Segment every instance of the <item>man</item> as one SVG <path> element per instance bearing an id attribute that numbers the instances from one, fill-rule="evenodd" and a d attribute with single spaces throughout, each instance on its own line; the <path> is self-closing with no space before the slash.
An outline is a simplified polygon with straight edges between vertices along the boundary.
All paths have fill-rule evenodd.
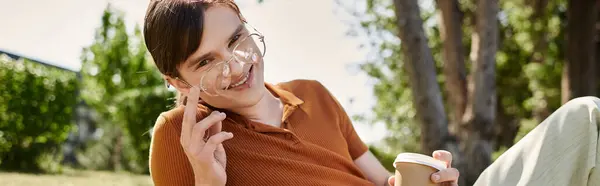
<path id="1" fill-rule="evenodd" d="M 144 26 L 145 41 L 157 67 L 169 84 L 175 87 L 179 93 L 179 106 L 160 115 L 155 124 L 150 156 L 150 169 L 155 185 L 334 185 L 382 185 L 393 184 L 393 178 L 370 152 L 356 133 L 348 116 L 333 96 L 317 81 L 299 80 L 273 85 L 264 82 L 263 73 L 264 65 L 263 60 L 267 47 L 262 34 L 248 24 L 233 1 L 227 0 L 152 0 L 149 5 Z M 433 182 L 445 182 L 456 185 L 458 170 L 450 168 L 430 175 Z M 451 164 L 451 154 L 445 151 L 437 151 L 432 156 Z"/>
<path id="2" fill-rule="evenodd" d="M 298 80 L 275 85 L 263 82 L 263 57 L 266 51 L 265 36 L 247 24 L 235 3 L 229 0 L 152 0 L 149 6 L 144 27 L 145 42 L 158 68 L 170 85 L 174 86 L 179 93 L 178 106 L 160 115 L 155 125 L 150 155 L 150 169 L 155 185 L 387 185 L 393 185 L 395 181 L 367 149 L 354 130 L 349 118 L 335 98 L 318 81 Z M 573 100 L 563 106 L 507 151 L 485 170 L 474 185 L 480 186 L 549 185 L 600 185 L 600 174 L 596 169 L 599 164 L 598 126 L 600 122 L 600 98 L 586 97 Z M 449 168 L 431 175 L 432 182 L 457 185 L 458 170 Z M 435 151 L 433 157 L 451 164 L 452 155 L 445 151 Z"/>

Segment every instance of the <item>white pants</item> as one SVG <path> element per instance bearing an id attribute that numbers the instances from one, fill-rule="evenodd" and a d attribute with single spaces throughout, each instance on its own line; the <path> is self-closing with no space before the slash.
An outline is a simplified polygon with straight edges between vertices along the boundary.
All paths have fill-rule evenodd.
<path id="1" fill-rule="evenodd" d="M 599 138 L 598 126 L 600 125 L 600 99 L 593 97 L 583 97 L 572 100 L 565 104 L 517 143 L 503 154 L 482 173 L 474 186 L 567 186 L 600 185 L 600 174 Z"/>

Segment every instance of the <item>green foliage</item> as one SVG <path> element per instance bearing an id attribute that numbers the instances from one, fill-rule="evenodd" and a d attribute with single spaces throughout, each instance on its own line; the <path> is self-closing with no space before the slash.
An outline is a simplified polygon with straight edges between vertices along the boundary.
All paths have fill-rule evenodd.
<path id="1" fill-rule="evenodd" d="M 138 172 L 142 171 L 148 173 L 148 162 L 150 143 L 150 130 L 154 124 L 156 119 L 160 113 L 168 109 L 168 106 L 173 104 L 173 101 L 169 100 L 174 96 L 172 92 L 166 91 L 165 87 L 161 84 L 154 87 L 150 87 L 142 89 L 138 89 L 128 90 L 121 93 L 114 99 L 120 103 L 119 110 L 128 112 L 120 112 L 117 116 L 120 121 L 126 123 L 125 130 L 130 137 L 130 141 L 128 144 L 135 149 L 137 153 L 132 153 L 126 154 L 126 159 L 133 162 L 126 162 L 131 167 L 137 167 Z"/>
<path id="2" fill-rule="evenodd" d="M 72 127 L 73 116 L 73 109 L 77 101 L 77 76 L 75 72 L 67 71 L 24 60 L 14 61 L 0 55 L 0 94 L 0 168 L 7 170 L 32 171 L 42 171 L 44 166 L 42 161 L 60 156 L 60 146 L 66 139 Z"/>
<path id="3" fill-rule="evenodd" d="M 546 8 L 536 12 L 531 6 L 520 0 L 502 1 L 501 6 L 504 17 L 500 19 L 502 27 L 501 34 L 502 44 L 497 56 L 498 76 L 502 78 L 497 81 L 499 87 L 498 91 L 501 105 L 511 114 L 521 118 L 529 118 L 537 109 L 544 109 L 550 112 L 560 107 L 560 82 L 562 67 L 564 60 L 564 41 L 566 1 L 549 1 Z M 515 90 L 530 90 L 528 91 L 513 91 Z"/>
<path id="4" fill-rule="evenodd" d="M 139 29 L 137 26 L 133 34 L 128 33 L 124 22 L 122 13 L 108 6 L 103 15 L 101 27 L 97 29 L 96 40 L 92 45 L 84 49 L 82 57 L 83 97 L 101 116 L 101 127 L 106 133 L 101 140 L 92 145 L 87 152 L 81 153 L 80 159 L 86 160 L 84 164 L 88 167 L 106 169 L 116 169 L 123 168 L 136 172 L 148 172 L 148 154 L 150 138 L 149 132 L 159 114 L 167 109 L 173 102 L 168 100 L 174 94 L 167 90 L 159 73 L 155 70 L 154 65 L 150 60 Z"/>

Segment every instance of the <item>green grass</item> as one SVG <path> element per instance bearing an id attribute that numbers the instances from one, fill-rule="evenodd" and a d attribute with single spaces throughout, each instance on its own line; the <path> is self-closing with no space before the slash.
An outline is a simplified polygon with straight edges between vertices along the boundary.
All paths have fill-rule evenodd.
<path id="1" fill-rule="evenodd" d="M 106 186 L 148 186 L 153 185 L 150 177 L 146 175 L 137 175 L 124 172 L 120 173 L 100 171 L 89 171 L 85 170 L 83 171 L 73 170 L 71 171 L 66 171 L 62 174 L 30 174 L 24 173 L 0 172 L 0 185 L 5 186 L 35 186 L 39 185 L 50 186 Z"/>

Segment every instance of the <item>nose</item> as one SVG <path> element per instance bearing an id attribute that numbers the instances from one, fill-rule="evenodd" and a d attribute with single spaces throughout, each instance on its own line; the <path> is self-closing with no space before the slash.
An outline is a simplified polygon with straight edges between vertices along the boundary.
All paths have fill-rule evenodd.
<path id="1" fill-rule="evenodd" d="M 223 57 L 225 63 L 223 64 L 224 66 L 223 75 L 225 83 L 228 84 L 238 80 L 243 76 L 245 72 L 245 67 L 250 64 L 248 64 L 241 61 L 237 61 L 236 57 L 233 56 L 236 55 L 241 55 L 239 54 L 235 54 L 231 51 L 227 50 L 222 50 L 221 53 Z"/>

